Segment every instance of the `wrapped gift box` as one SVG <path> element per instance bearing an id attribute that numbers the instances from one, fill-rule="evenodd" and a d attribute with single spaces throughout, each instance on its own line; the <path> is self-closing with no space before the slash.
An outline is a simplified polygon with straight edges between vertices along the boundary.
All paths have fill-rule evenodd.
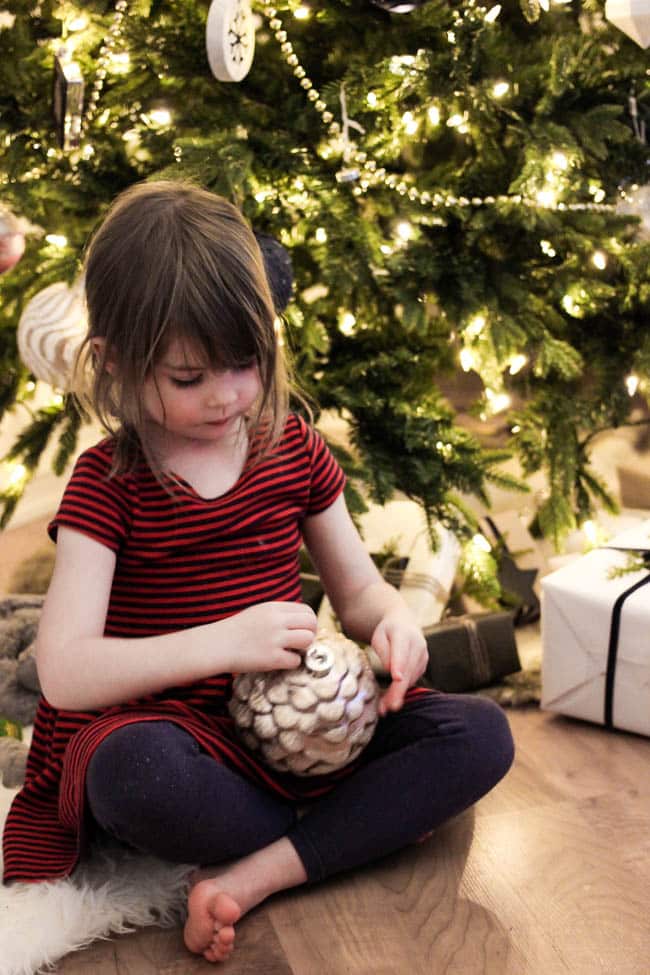
<path id="1" fill-rule="evenodd" d="M 418 623 L 424 627 L 439 621 L 444 613 L 454 581 L 460 556 L 460 545 L 456 537 L 447 529 L 439 525 L 435 527 L 437 547 L 433 550 L 423 509 L 413 501 L 397 499 L 387 502 L 384 506 L 371 505 L 360 519 L 362 536 L 369 552 L 377 553 L 389 546 L 395 550 L 395 558 L 383 568 L 386 579 L 398 588 Z M 327 596 L 322 601 L 318 613 L 319 626 L 336 630 L 336 620 Z"/>
<path id="2" fill-rule="evenodd" d="M 650 567 L 614 575 L 614 571 L 628 568 L 632 555 L 650 554 L 650 520 L 619 534 L 608 543 L 542 579 L 542 708 L 613 727 L 650 736 Z"/>
<path id="3" fill-rule="evenodd" d="M 462 693 L 488 686 L 521 669 L 516 643 L 512 613 L 495 612 L 450 617 L 437 624 L 424 629 L 429 657 L 428 668 L 420 681 L 428 686 L 448 693 Z"/>

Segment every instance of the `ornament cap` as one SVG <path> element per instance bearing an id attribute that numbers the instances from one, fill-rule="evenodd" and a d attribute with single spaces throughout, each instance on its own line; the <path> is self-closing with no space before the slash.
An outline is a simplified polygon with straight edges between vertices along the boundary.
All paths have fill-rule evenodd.
<path id="1" fill-rule="evenodd" d="M 331 670 L 334 663 L 334 656 L 329 648 L 323 644 L 316 642 L 307 651 L 304 660 L 306 669 L 313 675 L 317 677 L 325 677 Z"/>

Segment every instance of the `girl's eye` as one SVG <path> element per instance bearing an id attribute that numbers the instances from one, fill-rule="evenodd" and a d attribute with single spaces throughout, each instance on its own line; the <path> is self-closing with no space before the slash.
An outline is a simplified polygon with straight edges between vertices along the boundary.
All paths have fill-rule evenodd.
<path id="1" fill-rule="evenodd" d="M 186 388 L 191 387 L 197 385 L 201 382 L 202 378 L 202 374 L 198 374 L 198 375 L 188 379 L 183 379 L 174 377 L 173 376 L 171 380 L 174 385 L 179 388 Z"/>

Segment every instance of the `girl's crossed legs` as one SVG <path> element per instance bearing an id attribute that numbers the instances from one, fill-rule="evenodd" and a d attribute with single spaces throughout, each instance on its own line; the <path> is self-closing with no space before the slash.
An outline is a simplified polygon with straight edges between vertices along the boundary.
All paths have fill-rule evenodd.
<path id="1" fill-rule="evenodd" d="M 169 721 L 151 721 L 128 725 L 112 733 L 96 750 L 88 770 L 86 786 L 91 813 L 102 828 L 126 844 L 170 861 L 208 865 L 190 893 L 185 938 L 188 948 L 215 962 L 228 956 L 234 940 L 233 924 L 240 916 L 274 892 L 361 865 L 414 842 L 446 820 L 474 803 L 500 780 L 512 763 L 513 745 L 508 723 L 501 709 L 488 700 L 470 696 L 431 693 L 416 696 L 400 710 L 381 719 L 360 768 L 311 805 L 299 820 L 295 805 L 261 788 L 204 753 L 190 735 Z"/>

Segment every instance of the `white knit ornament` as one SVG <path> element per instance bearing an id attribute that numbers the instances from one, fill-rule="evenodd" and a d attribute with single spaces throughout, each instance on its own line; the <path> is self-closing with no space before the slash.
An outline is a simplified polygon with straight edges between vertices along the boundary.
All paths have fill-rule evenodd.
<path id="1" fill-rule="evenodd" d="M 83 281 L 80 277 L 71 288 L 64 282 L 58 282 L 47 287 L 32 298 L 25 306 L 18 325 L 17 339 L 20 358 L 37 379 L 47 382 L 54 387 L 66 390 L 70 382 L 75 357 L 87 328 Z"/>

